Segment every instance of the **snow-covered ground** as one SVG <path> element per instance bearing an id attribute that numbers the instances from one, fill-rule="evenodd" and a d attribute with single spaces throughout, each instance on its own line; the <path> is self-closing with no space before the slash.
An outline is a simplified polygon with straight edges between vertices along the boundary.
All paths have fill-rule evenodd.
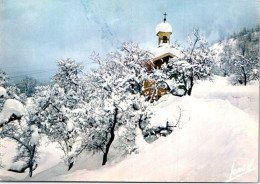
<path id="1" fill-rule="evenodd" d="M 226 78 L 220 77 L 216 77 L 213 82 L 207 81 L 202 81 L 195 85 L 191 96 L 177 97 L 170 95 L 163 96 L 155 105 L 156 112 L 151 122 L 154 124 L 159 124 L 163 121 L 168 120 L 173 123 L 177 121 L 180 115 L 181 127 L 175 129 L 169 136 L 160 138 L 149 145 L 141 139 L 138 143 L 141 148 L 138 154 L 133 154 L 119 162 L 114 162 L 108 161 L 107 166 L 101 167 L 101 155 L 90 155 L 79 158 L 74 168 L 68 172 L 65 167 L 60 161 L 61 152 L 52 145 L 46 146 L 44 143 L 41 148 L 42 152 L 39 165 L 32 178 L 27 178 L 24 180 L 36 180 L 44 181 L 46 180 L 57 181 L 139 181 L 204 182 L 222 182 L 229 181 L 236 182 L 251 181 L 256 182 L 258 170 L 258 128 L 259 86 L 258 81 L 247 86 L 232 86 L 228 84 Z M 10 180 L 11 178 L 21 180 L 28 174 L 16 174 L 0 169 L 0 178 L 3 180 Z M 4 163 L 5 155 L 2 160 Z"/>

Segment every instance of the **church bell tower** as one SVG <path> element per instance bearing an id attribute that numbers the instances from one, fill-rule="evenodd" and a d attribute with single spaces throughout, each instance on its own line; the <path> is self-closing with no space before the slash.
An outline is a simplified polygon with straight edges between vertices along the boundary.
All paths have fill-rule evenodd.
<path id="1" fill-rule="evenodd" d="M 172 33 L 172 28 L 170 24 L 166 23 L 166 18 L 167 14 L 166 13 L 162 14 L 164 15 L 164 22 L 157 25 L 156 28 L 156 34 L 158 37 L 158 45 L 159 47 L 165 45 L 170 45 L 170 37 Z"/>

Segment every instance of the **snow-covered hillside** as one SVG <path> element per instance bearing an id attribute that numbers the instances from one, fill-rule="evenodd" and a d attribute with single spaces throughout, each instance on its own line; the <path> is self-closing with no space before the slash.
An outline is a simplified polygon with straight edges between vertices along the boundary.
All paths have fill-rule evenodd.
<path id="1" fill-rule="evenodd" d="M 246 45 L 247 43 L 248 50 L 252 50 L 254 49 L 258 50 L 259 48 L 259 41 L 260 33 L 259 28 L 256 27 L 255 30 L 242 30 L 238 33 L 235 34 L 235 32 L 233 35 L 226 39 L 216 43 L 211 46 L 210 48 L 215 51 L 216 56 L 215 59 L 216 59 L 215 61 L 219 62 L 221 58 L 221 56 L 220 56 L 224 50 L 224 47 L 228 45 L 232 48 L 235 48 L 239 41 L 243 40 Z"/>
<path id="2" fill-rule="evenodd" d="M 222 42 L 218 42 L 214 44 L 210 47 L 213 51 L 214 49 L 215 55 L 215 57 L 214 58 L 216 63 L 219 63 L 222 57 L 221 55 L 223 54 L 225 45 L 230 44 L 230 46 L 234 47 L 237 43 L 237 40 L 235 40 L 231 38 L 231 39 L 220 41 Z"/>
<path id="3" fill-rule="evenodd" d="M 258 93 L 259 89 L 258 82 L 252 83 L 247 86 L 232 86 L 228 84 L 226 78 L 220 77 L 216 77 L 214 81 L 203 81 L 194 86 L 194 90 L 191 96 L 177 97 L 170 95 L 165 95 L 157 102 L 156 107 L 160 112 L 165 112 L 155 114 L 152 120 L 155 124 L 159 119 L 177 120 L 180 113 L 182 114 L 180 128 L 176 128 L 169 136 L 160 138 L 149 145 L 142 140 L 139 141 L 140 150 L 138 154 L 132 154 L 120 162 L 108 162 L 108 165 L 101 167 L 101 155 L 87 156 L 80 158 L 73 169 L 69 173 L 63 163 L 57 163 L 60 156 L 56 151 L 54 146 L 48 148 L 43 144 L 41 150 L 41 157 L 38 169 L 34 176 L 24 180 L 51 181 L 145 181 L 198 182 L 252 181 L 257 182 L 258 144 L 258 104 L 259 100 Z M 6 180 L 15 179 L 22 180 L 25 174 L 16 174 L 1 170 L 0 175 L 1 179 Z"/>
<path id="4" fill-rule="evenodd" d="M 239 32 L 234 34 L 225 40 L 219 41 L 221 42 L 216 43 L 210 47 L 214 54 L 214 63 L 212 72 L 218 75 L 225 76 L 230 76 L 233 84 L 242 84 L 246 85 L 249 81 L 253 80 L 257 80 L 259 77 L 259 69 L 258 71 L 259 65 L 259 41 L 260 31 L 258 26 L 254 29 L 247 29 L 245 28 Z"/>

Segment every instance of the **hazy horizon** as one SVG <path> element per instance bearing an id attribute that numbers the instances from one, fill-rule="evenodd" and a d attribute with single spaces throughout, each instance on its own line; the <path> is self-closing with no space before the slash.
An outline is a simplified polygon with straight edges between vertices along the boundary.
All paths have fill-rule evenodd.
<path id="1" fill-rule="evenodd" d="M 16 80 L 26 76 L 31 76 L 41 81 L 46 81 L 56 70 L 56 61 L 68 57 L 84 64 L 86 72 L 95 66 L 88 63 L 89 57 L 93 50 L 103 56 L 111 51 L 115 50 L 124 42 L 133 42 L 138 44 L 142 48 L 153 48 L 157 47 L 157 38 L 155 34 L 155 26 L 163 21 L 163 13 L 167 12 L 167 22 L 172 25 L 173 32 L 171 38 L 172 42 L 177 41 L 181 43 L 185 42 L 188 34 L 190 34 L 194 28 L 199 28 L 201 32 L 209 42 L 211 44 L 231 34 L 240 30 L 244 27 L 253 28 L 260 23 L 259 14 L 259 10 L 260 2 L 256 0 L 215 0 L 211 1 L 205 0 L 183 0 L 139 1 L 116 1 L 70 0 L 66 1 L 56 0 L 58 1 L 44 0 L 39 1 L 31 0 L 26 0 L 22 1 L 16 0 L 11 1 L 5 0 L 0 0 L 0 34 L 0 69 L 6 72 L 12 80 Z"/>

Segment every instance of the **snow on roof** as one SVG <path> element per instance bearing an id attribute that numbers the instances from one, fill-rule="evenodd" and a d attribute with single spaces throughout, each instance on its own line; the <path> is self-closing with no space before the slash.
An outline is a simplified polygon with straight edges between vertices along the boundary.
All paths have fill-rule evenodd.
<path id="1" fill-rule="evenodd" d="M 24 113 L 24 108 L 21 102 L 18 101 L 14 99 L 7 99 L 5 102 L 3 109 L 0 113 L 0 124 L 2 124 L 8 121 L 10 117 L 14 114 L 19 117 L 23 115 Z"/>
<path id="2" fill-rule="evenodd" d="M 168 54 L 172 54 L 178 57 L 180 57 L 184 54 L 177 48 L 175 48 L 169 45 L 170 44 L 165 45 L 167 44 L 163 45 L 161 45 L 161 46 L 151 51 L 152 53 L 153 58 L 157 58 L 157 57 L 170 53 Z"/>
<path id="3" fill-rule="evenodd" d="M 4 97 L 7 96 L 6 89 L 0 86 L 0 97 Z"/>
<path id="4" fill-rule="evenodd" d="M 156 35 L 160 32 L 168 32 L 172 33 L 172 28 L 170 24 L 166 23 L 161 23 L 157 25 L 156 28 Z"/>

